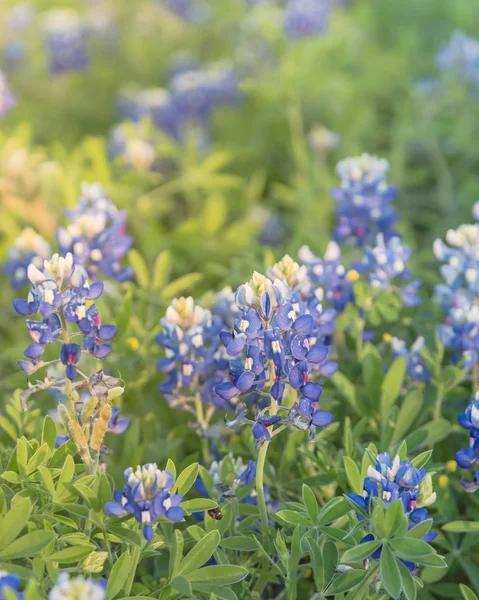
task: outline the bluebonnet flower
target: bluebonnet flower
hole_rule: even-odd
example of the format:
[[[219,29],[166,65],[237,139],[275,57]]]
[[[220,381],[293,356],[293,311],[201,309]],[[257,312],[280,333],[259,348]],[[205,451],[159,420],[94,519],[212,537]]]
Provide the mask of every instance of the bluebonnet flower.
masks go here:
[[[81,195],[77,205],[72,209],[65,211],[71,222],[68,226],[59,228],[57,235],[61,253],[71,253],[75,264],[81,265],[87,272],[90,278],[95,280],[102,274],[116,279],[122,283],[134,276],[131,268],[122,266],[121,262],[125,257],[132,244],[132,238],[126,234],[126,211],[119,210],[107,196],[101,185],[97,183],[90,184],[83,181],[81,188]]]
[[[245,466],[241,457],[235,459],[233,453],[229,453],[228,456],[219,461],[213,461],[210,466],[209,473],[214,484],[213,492],[219,495],[218,503],[223,503],[229,498],[235,497],[237,488],[251,485],[255,479],[256,473],[256,462],[251,460]],[[202,495],[208,495],[205,488]],[[225,468],[226,461],[229,465]]]
[[[33,340],[24,353],[28,360],[20,360],[19,365],[28,375],[42,367],[60,362],[66,366],[66,377],[71,380],[76,379],[78,372],[76,366],[84,352],[88,352],[97,358],[104,358],[111,350],[111,345],[103,343],[112,339],[116,333],[116,327],[102,324],[96,305],[89,303],[102,295],[103,283],[99,282],[89,284],[86,271],[80,266],[73,263],[73,257],[69,252],[64,258],[55,253],[50,261],[45,260],[42,271],[31,263],[27,270],[28,278],[32,285],[27,299],[17,299],[13,302],[15,310],[21,315],[29,316],[39,312],[43,320],[39,321],[28,319],[25,322]],[[42,357],[46,347],[54,343],[62,343],[58,360],[43,362]],[[80,330],[74,334],[67,332],[68,324],[75,324]],[[72,335],[83,336],[82,346],[70,340]]]
[[[86,40],[86,30],[79,16],[75,11],[66,9],[56,9],[45,13],[43,22],[44,28],[45,41],[48,53],[50,71],[54,74],[60,74],[66,72],[86,69],[89,64],[89,58]]]
[[[208,121],[213,109],[222,104],[236,103],[239,99],[239,82],[237,73],[228,63],[219,63],[203,69],[199,69],[182,72],[172,77],[169,85],[174,103],[178,110],[182,120],[186,119],[205,125]]]
[[[285,33],[290,40],[299,40],[311,36],[316,36],[324,34],[327,28],[331,6],[331,0],[288,0],[284,10],[283,27]]]
[[[478,363],[479,337],[479,305],[477,298],[479,287],[479,224],[461,226],[456,230],[449,230],[446,235],[448,245],[440,240],[436,240],[433,247],[436,257],[443,262],[440,269],[445,282],[436,286],[435,295],[437,301],[444,311],[445,315],[445,324],[439,327],[438,332],[444,344],[453,351],[455,360],[465,358],[464,366],[469,367]]]
[[[23,592],[20,592],[19,589],[21,584],[21,580],[17,575],[5,572],[0,570],[0,600],[3,600],[7,598],[6,594],[7,590],[9,594],[8,598],[19,600],[23,600],[24,596]]]
[[[60,573],[56,583],[50,591],[48,596],[49,600],[106,600],[106,580],[98,581],[78,575],[70,578],[67,573]]]
[[[138,523],[143,524],[143,534],[146,540],[151,541],[154,534],[152,526],[158,518],[163,517],[175,523],[183,520],[184,512],[179,505],[183,499],[182,494],[172,494],[171,490],[174,483],[174,476],[168,470],[160,471],[155,463],[150,463],[136,468],[136,470],[129,468],[125,470],[124,475],[126,482],[122,492],[115,490],[114,501],[105,504],[105,511],[109,516],[120,517],[130,514],[134,516]]]
[[[466,409],[465,414],[459,415],[458,419],[461,426],[468,430],[469,434],[469,447],[459,450],[456,454],[456,461],[459,466],[464,469],[473,470],[472,476],[472,480],[463,479],[462,484],[465,490],[469,492],[476,491],[479,487],[479,395],[478,391],[475,396]]]
[[[425,346],[425,341],[423,336],[417,338],[415,342],[411,346],[409,350],[408,349],[405,341],[396,337],[392,337],[390,343],[395,358],[402,356],[405,358],[409,375],[413,381],[417,381],[428,382],[431,377],[431,371],[425,366],[425,362],[421,354],[422,350]]]
[[[402,290],[395,285],[395,281],[408,281],[411,277],[411,270],[406,266],[412,254],[411,248],[403,245],[399,237],[392,237],[386,242],[382,233],[377,235],[375,247],[365,247],[362,261],[353,263],[355,270],[359,273],[366,273],[368,282],[374,287],[386,291],[396,290],[400,293],[405,304],[410,307],[416,307],[420,302],[417,292],[421,282],[417,281],[411,283]]]
[[[249,282],[239,287],[236,293],[236,304],[243,312],[235,321],[233,331],[220,333],[228,355],[234,357],[230,362],[230,380],[216,386],[215,392],[226,400],[242,397],[247,397],[256,404],[254,420],[248,418],[248,409],[243,402],[239,402],[233,421],[227,420],[227,425],[233,427],[247,423],[252,424],[252,433],[258,447],[267,442],[279,431],[289,426],[310,431],[310,439],[314,438],[317,427],[324,427],[332,423],[332,415],[318,409],[318,402],[322,392],[321,384],[313,379],[333,374],[337,368],[337,364],[328,360],[329,349],[324,343],[334,329],[334,310],[327,319],[313,284],[307,274],[307,269],[294,262],[288,255],[283,260],[268,270],[268,277],[255,272]],[[291,409],[280,406],[287,387],[301,396]],[[263,408],[260,401],[268,397],[269,402]],[[273,425],[280,426],[273,432]],[[286,414],[283,418],[278,411]]]
[[[4,117],[17,103],[16,98],[10,88],[4,73],[0,69],[0,118]]]
[[[324,290],[324,297],[328,304],[334,308],[337,312],[342,312],[348,304],[354,301],[353,284],[360,277],[356,270],[347,270],[341,260],[341,250],[336,242],[330,242],[325,253],[324,259],[320,258],[313,253],[308,246],[301,247],[298,254],[299,259],[308,269],[308,274],[311,279]]]
[[[196,415],[202,434],[205,434],[216,407],[231,407],[232,397],[226,398],[215,394],[214,387],[225,380],[228,369],[228,361],[222,350],[219,335],[225,326],[218,314],[214,315],[208,310],[195,303],[192,297],[182,298],[175,299],[167,309],[165,317],[160,321],[164,332],[156,336],[156,341],[164,350],[165,356],[158,361],[157,368],[167,375],[167,379],[159,384],[158,389],[164,394],[172,407],[180,407]],[[198,399],[202,405],[198,407]],[[206,412],[202,410],[203,404]]]
[[[179,140],[181,136],[181,129],[180,114],[168,90],[161,88],[153,88],[139,89],[136,87],[129,86],[120,93],[118,104],[119,113],[122,119],[138,122],[145,118],[150,118],[156,127],[163,131],[175,140]]]
[[[17,238],[14,243],[8,250],[6,263],[4,265],[4,272],[10,279],[11,286],[15,289],[20,288],[28,282],[27,271],[28,267],[32,262],[37,268],[41,268],[45,259],[51,256],[50,244],[39,234],[30,228],[25,228]]]
[[[402,460],[397,454],[393,460],[389,453],[377,454],[375,467],[369,466],[364,484],[364,495],[354,494],[349,495],[350,500],[366,514],[370,513],[372,498],[379,497],[386,507],[396,500],[400,499],[402,504],[405,515],[409,518],[409,529],[429,518],[427,507],[435,502],[436,496],[432,489],[432,480],[431,475],[427,474],[426,469],[417,469],[410,461]],[[437,537],[437,532],[430,531],[422,539],[428,543]],[[369,534],[362,539],[361,543],[374,540],[373,535]],[[415,564],[408,561],[402,561],[411,570],[415,570]],[[371,556],[377,560],[381,553],[382,546]],[[357,516],[360,522],[365,519],[362,513],[358,511]]]
[[[201,14],[199,7],[197,5],[196,0],[160,0],[168,9],[170,11],[182,20],[187,21],[193,22],[198,20]]]
[[[377,233],[382,233],[386,241],[395,236],[394,224],[398,220],[391,202],[397,195],[396,188],[387,184],[386,178],[389,167],[387,160],[364,154],[358,157],[348,158],[339,162],[336,171],[341,180],[341,186],[332,189],[331,194],[337,205],[336,209],[337,225],[334,231],[334,237],[337,242],[344,242],[361,246],[375,241]]]
[[[462,31],[457,30],[453,32],[449,42],[436,54],[436,62],[438,67],[443,71],[453,71],[459,76],[475,85],[479,85],[479,40],[471,37]]]

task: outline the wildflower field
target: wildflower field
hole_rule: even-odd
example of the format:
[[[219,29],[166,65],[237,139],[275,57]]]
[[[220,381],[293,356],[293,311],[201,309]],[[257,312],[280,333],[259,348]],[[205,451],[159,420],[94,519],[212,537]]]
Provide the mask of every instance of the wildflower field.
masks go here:
[[[0,0],[0,600],[274,600],[479,600],[479,4],[475,0]]]

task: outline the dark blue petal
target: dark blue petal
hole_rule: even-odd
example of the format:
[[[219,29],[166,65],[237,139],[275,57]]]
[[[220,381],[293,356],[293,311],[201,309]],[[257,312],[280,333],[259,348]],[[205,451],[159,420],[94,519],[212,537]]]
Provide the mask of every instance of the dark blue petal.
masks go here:
[[[312,416],[312,422],[315,427],[323,428],[326,427],[332,423],[335,417],[330,413],[326,411],[322,410],[316,410]]]

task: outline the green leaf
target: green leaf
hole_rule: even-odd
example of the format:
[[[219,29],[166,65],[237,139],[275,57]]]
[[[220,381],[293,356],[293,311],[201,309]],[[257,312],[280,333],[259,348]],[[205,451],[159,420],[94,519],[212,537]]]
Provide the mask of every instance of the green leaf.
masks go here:
[[[149,270],[144,258],[139,251],[134,248],[128,252],[128,257],[130,264],[133,268],[137,282],[143,288],[149,288]]]
[[[33,556],[39,552],[45,547],[54,539],[55,535],[52,531],[40,530],[25,535],[16,540],[0,552],[0,559],[7,559],[11,560],[20,558]]]
[[[341,372],[337,371],[330,379],[338,391],[349,403],[351,407],[356,413],[360,414],[361,412],[358,406],[356,396],[356,388],[354,384],[344,375]]]
[[[381,540],[375,540],[373,541],[365,542],[353,548],[348,549],[343,555],[340,562],[347,563],[353,563],[361,561],[367,558],[377,550],[381,544]]]
[[[318,520],[319,512],[319,508],[317,500],[315,495],[311,488],[305,484],[303,484],[302,489],[302,497],[309,516],[312,522],[314,523]]]
[[[157,257],[154,266],[153,270],[153,274],[152,289],[156,291],[167,285],[170,275],[172,263],[172,258],[171,253],[167,250],[163,250]]]
[[[361,474],[357,465],[350,457],[345,456],[343,459],[347,477],[349,483],[353,492],[357,494],[362,494],[363,488],[363,480]]]
[[[172,587],[178,592],[183,595],[190,596],[192,593],[192,587],[190,581],[186,577],[182,576],[176,576],[171,582]]]
[[[402,589],[407,600],[416,600],[417,594],[417,589],[415,584],[414,579],[410,572],[407,568],[403,563],[399,562],[398,564],[400,573]]]
[[[395,444],[399,442],[409,430],[417,418],[421,411],[424,400],[424,395],[422,390],[416,389],[409,393],[404,399],[402,403],[396,423],[392,439],[392,443]]]
[[[201,273],[197,273],[193,272],[182,276],[176,279],[163,289],[161,293],[162,297],[166,300],[169,300],[177,296],[196,285],[203,279],[203,275]]]
[[[196,480],[198,475],[199,467],[198,463],[193,463],[184,469],[177,479],[174,485],[176,489],[176,493],[184,495],[190,490]]]
[[[190,512],[197,512],[209,510],[218,506],[217,502],[213,500],[206,498],[199,498],[196,499],[185,501],[181,503],[181,507]]]
[[[409,560],[414,560],[414,559],[430,555],[434,552],[431,546],[422,540],[411,538],[395,538],[388,541],[390,546],[394,549],[395,553],[401,558]]]
[[[132,567],[130,553],[126,550],[114,564],[109,575],[106,593],[107,595],[107,600],[113,600],[118,595],[125,585]]]
[[[464,521],[453,521],[446,524],[441,529],[455,533],[470,533],[479,531],[479,521],[472,522]]]
[[[240,566],[222,564],[204,567],[188,573],[187,577],[190,582],[213,582],[222,585],[232,584],[243,580],[248,574],[248,570]]]
[[[193,590],[204,593],[209,595],[210,600],[215,597],[219,600],[238,600],[237,596],[232,589],[218,585],[202,583],[193,583],[192,586]]]
[[[429,461],[433,453],[433,450],[429,450],[420,454],[411,461],[413,466],[418,469],[420,469],[424,467]]]
[[[53,478],[51,472],[47,467],[43,466],[38,466],[38,470],[41,476],[45,489],[49,492],[50,496],[53,496],[55,489]]]
[[[218,531],[214,530],[207,534],[193,547],[180,564],[179,575],[185,575],[197,569],[206,563],[211,557],[219,545],[220,539],[220,535]]]
[[[394,536],[399,537],[406,535],[408,528],[408,520],[404,512],[404,508],[401,500],[397,499],[390,504],[386,511],[385,526],[385,533],[386,537],[390,537]]]
[[[310,519],[300,513],[296,512],[292,510],[283,510],[276,513],[276,516],[282,519],[288,523],[295,525],[301,525],[307,527],[311,527],[312,523]]]
[[[4,480],[10,483],[15,485],[19,485],[21,483],[21,479],[19,475],[16,472],[12,471],[5,471],[1,476]]]
[[[10,544],[20,533],[26,526],[31,514],[32,508],[30,500],[26,498],[19,498],[8,513],[3,517],[0,532],[0,550],[2,550]]]
[[[452,427],[451,423],[447,420],[443,418],[440,418],[421,427],[407,436],[406,440],[410,451],[412,451],[420,447],[427,446],[432,446],[446,438],[450,434]]]
[[[184,540],[183,535],[181,531],[176,529],[173,536],[172,545],[169,562],[169,576],[170,580],[175,577],[179,570],[183,555]]]
[[[394,598],[398,598],[401,591],[401,579],[398,565],[396,560],[387,544],[384,544],[382,549],[380,561],[380,570],[381,580],[386,591]]]
[[[339,559],[338,554],[337,546],[333,541],[327,540],[324,545],[323,548],[324,574],[324,584],[327,585],[332,579],[338,564]]]
[[[403,356],[399,356],[392,364],[389,370],[385,376],[381,388],[381,399],[380,403],[381,407],[381,417],[383,422],[385,421],[392,407],[395,403],[400,393],[406,372],[406,362]]]
[[[42,433],[42,437],[41,441],[43,445],[45,442],[52,451],[55,447],[57,430],[56,429],[56,424],[51,416],[47,415],[44,420]]]
[[[132,544],[138,547],[142,547],[142,537],[136,532],[126,527],[118,526],[109,526],[107,527],[107,531],[119,538],[121,540],[130,544]]]
[[[379,402],[381,386],[383,381],[384,374],[383,367],[383,361],[376,347],[369,343],[364,346],[361,364],[362,364],[362,369],[363,379],[368,393],[368,397],[373,401],[373,405],[377,407]]]
[[[316,586],[316,590],[322,590],[330,581],[325,582],[324,575],[324,563],[321,548],[316,540],[308,537],[304,537],[305,541],[308,546],[308,550],[310,555],[310,560],[313,571],[314,579]]]
[[[386,537],[385,522],[385,517],[384,510],[383,506],[378,503],[373,510],[372,521],[375,532],[380,539]]]
[[[168,458],[165,469],[171,472],[174,478],[175,480],[176,478],[176,467],[174,463],[171,459]]]
[[[432,518],[427,520],[423,521],[418,524],[412,528],[407,532],[407,537],[413,537],[411,538],[421,539],[429,532],[433,524]]]
[[[84,546],[77,545],[75,546],[69,547],[59,551],[47,557],[49,561],[58,562],[64,564],[71,564],[76,563],[82,560],[91,553],[91,548]]]
[[[33,455],[28,462],[26,468],[26,474],[29,475],[33,473],[39,466],[46,462],[49,456],[50,456],[51,450],[46,443],[41,445]]]
[[[247,536],[230,536],[230,537],[222,539],[220,546],[227,549],[242,551],[256,551],[257,547],[255,541],[251,538]]]
[[[330,523],[338,519],[346,514],[352,510],[345,498],[333,498],[332,500],[328,501],[324,507],[320,510],[319,519],[317,525],[321,525]]]
[[[331,585],[326,589],[326,596],[341,594],[359,585],[368,574],[362,570],[356,570],[352,569],[335,577]]]
[[[467,586],[463,584],[459,584],[459,587],[464,600],[478,600],[478,598],[471,589]]]

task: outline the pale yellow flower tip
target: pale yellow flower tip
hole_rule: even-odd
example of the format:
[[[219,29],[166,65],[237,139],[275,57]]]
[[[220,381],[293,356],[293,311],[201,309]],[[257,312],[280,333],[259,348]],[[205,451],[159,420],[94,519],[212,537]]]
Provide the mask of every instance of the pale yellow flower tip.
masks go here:
[[[383,336],[383,341],[388,344],[390,344],[391,343],[393,338],[391,334],[387,333],[384,333]]]

